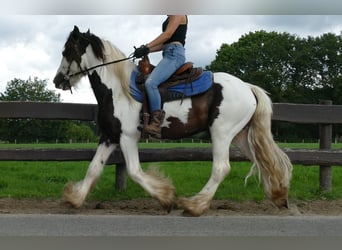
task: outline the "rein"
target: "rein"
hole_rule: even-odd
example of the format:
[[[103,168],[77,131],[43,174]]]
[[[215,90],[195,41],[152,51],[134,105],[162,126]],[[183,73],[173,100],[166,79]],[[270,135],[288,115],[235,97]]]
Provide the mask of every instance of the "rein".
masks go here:
[[[79,64],[80,71],[66,76],[65,79],[68,80],[72,77],[76,76],[80,74],[88,74],[90,70],[92,70],[101,67],[106,66],[112,64],[118,63],[124,61],[134,58],[133,54],[132,56],[131,54],[129,57],[112,61],[104,63],[91,67],[87,69],[87,68],[83,70]]]

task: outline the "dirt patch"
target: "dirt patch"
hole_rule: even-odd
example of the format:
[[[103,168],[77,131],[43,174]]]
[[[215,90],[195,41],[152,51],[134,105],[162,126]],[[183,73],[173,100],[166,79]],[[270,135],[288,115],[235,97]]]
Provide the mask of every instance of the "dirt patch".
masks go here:
[[[137,199],[122,201],[100,202],[86,202],[80,209],[74,209],[58,200],[13,199],[8,198],[0,199],[0,214],[16,214],[20,213],[29,214],[109,214],[121,215],[123,214],[132,215],[137,215],[141,214],[150,215],[165,215],[166,213],[157,201],[151,198]],[[243,202],[236,202],[225,200],[214,200],[209,211],[206,212],[205,215],[219,216],[230,215],[314,215],[342,215],[342,199],[339,200],[293,201],[292,202],[289,210],[279,210],[270,202],[266,200],[262,202],[247,201]],[[176,208],[172,210],[171,214],[181,215],[183,210]]]

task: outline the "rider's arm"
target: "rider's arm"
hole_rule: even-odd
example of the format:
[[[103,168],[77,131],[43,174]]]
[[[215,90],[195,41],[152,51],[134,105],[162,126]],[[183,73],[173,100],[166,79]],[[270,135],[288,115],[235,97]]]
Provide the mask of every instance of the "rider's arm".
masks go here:
[[[154,52],[162,50],[163,45],[167,40],[171,38],[171,37],[174,33],[180,24],[182,23],[183,19],[184,16],[180,15],[170,15],[169,18],[169,22],[165,31],[152,41],[146,45],[150,50],[150,52]]]

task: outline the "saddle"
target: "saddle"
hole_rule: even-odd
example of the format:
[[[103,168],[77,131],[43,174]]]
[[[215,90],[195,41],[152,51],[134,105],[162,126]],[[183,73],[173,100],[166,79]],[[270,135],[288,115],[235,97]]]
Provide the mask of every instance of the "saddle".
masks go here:
[[[175,71],[176,72],[167,80],[161,84],[160,84],[158,88],[161,96],[162,103],[171,100],[184,98],[184,95],[179,96],[167,96],[167,89],[172,86],[180,84],[190,84],[194,81],[200,77],[203,72],[203,69],[199,67],[198,68],[194,67],[192,62],[187,62]],[[147,98],[145,90],[145,82],[149,75],[155,67],[155,66],[150,63],[148,56],[145,56],[139,61],[138,66],[139,73],[137,75],[135,80],[138,88],[143,92],[143,99]]]
[[[179,84],[187,82],[191,82],[197,79],[202,73],[202,68],[194,68],[192,62],[186,62],[186,63],[176,70],[176,72],[167,80],[159,86],[159,89],[165,88]],[[138,65],[139,73],[136,78],[136,82],[139,87],[140,85],[140,88],[144,87],[145,82],[148,76],[152,71],[155,67],[155,66],[150,63],[148,56],[144,56],[139,62]]]
[[[160,84],[158,88],[160,93],[162,104],[162,106],[165,101],[169,101],[179,99],[184,99],[185,93],[182,94],[178,93],[168,92],[168,88],[180,84],[190,84],[201,76],[203,72],[203,69],[194,67],[192,62],[187,62],[179,68],[176,71],[170,78],[161,84]],[[155,66],[150,63],[148,56],[145,56],[139,61],[138,66],[139,73],[137,75],[135,80],[137,86],[142,93],[142,116],[143,124],[148,124],[150,116],[149,104],[147,94],[145,90],[145,82],[149,75],[155,67]]]

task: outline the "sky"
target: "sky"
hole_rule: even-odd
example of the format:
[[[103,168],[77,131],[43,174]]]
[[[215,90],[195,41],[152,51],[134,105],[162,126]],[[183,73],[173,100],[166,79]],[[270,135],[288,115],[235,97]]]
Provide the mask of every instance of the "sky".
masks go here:
[[[148,43],[161,33],[161,25],[166,16],[162,15],[33,15],[13,14],[0,16],[0,93],[4,92],[8,82],[16,78],[26,80],[30,78],[48,79],[48,88],[60,93],[63,102],[88,103],[95,103],[95,99],[92,94],[89,83],[86,78],[83,79],[79,88],[73,91],[73,94],[59,90],[55,90],[52,80],[61,61],[61,53],[68,35],[76,24],[84,33],[89,29],[93,34],[110,41],[127,55],[134,51],[133,47]],[[301,37],[314,36],[319,36],[324,33],[331,32],[338,35],[342,33],[342,15],[187,15],[189,20],[187,38],[185,47],[187,60],[194,62],[195,66],[207,66],[215,59],[216,52],[223,43],[231,44],[238,41],[242,35],[260,30],[282,32],[287,32]],[[157,64],[161,57],[161,53],[155,53],[150,56],[152,63]]]

